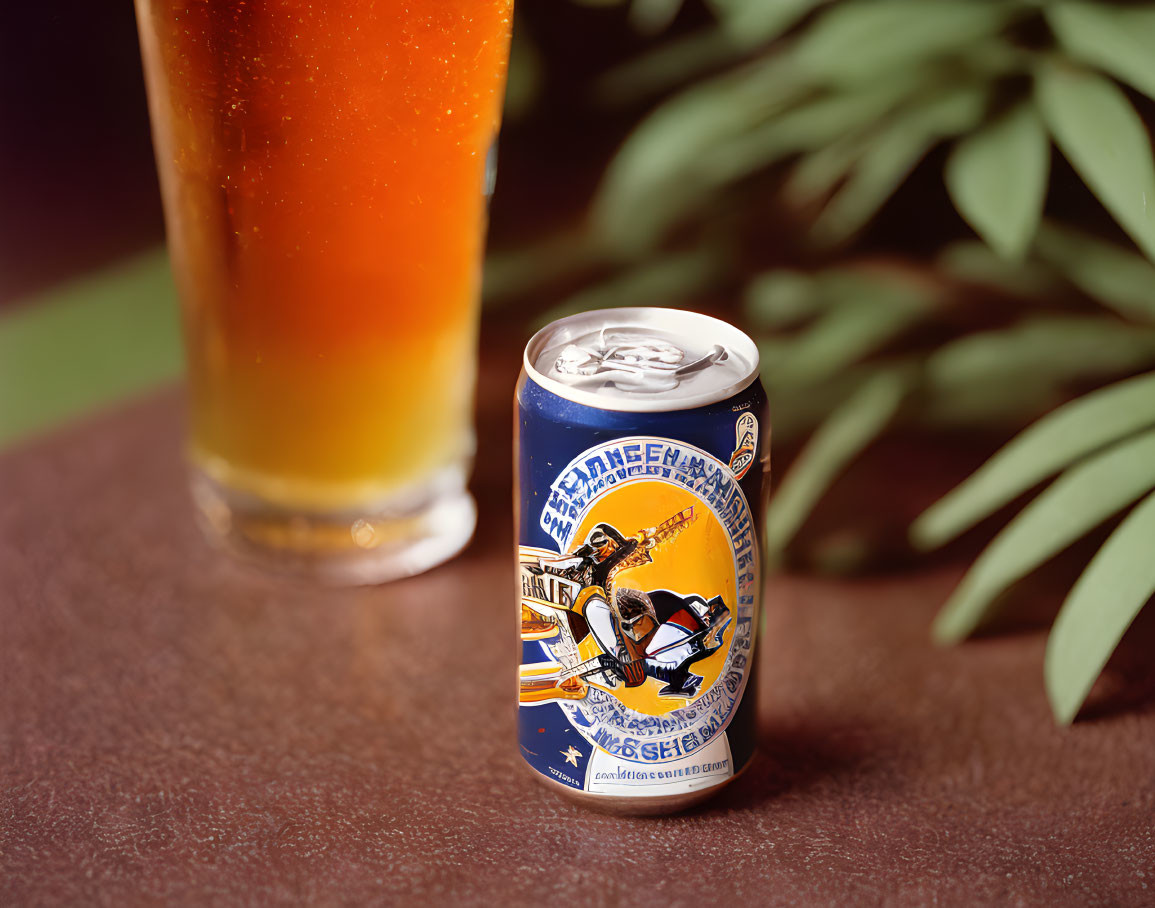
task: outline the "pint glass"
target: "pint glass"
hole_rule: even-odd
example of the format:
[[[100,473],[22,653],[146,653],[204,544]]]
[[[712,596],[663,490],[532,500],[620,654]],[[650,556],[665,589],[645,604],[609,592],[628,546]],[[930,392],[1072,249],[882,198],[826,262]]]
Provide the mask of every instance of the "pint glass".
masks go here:
[[[499,121],[513,0],[135,0],[172,263],[182,301],[191,415],[189,449],[195,507],[210,537],[240,556],[336,582],[375,582],[418,572],[451,556],[469,540],[476,513],[465,486],[473,449],[472,415],[487,159]]]

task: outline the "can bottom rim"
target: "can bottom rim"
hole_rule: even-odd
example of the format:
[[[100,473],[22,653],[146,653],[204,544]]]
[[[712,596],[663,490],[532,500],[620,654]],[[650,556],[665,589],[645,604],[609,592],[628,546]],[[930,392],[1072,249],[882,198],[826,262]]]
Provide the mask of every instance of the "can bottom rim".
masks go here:
[[[527,763],[521,761],[525,771],[532,775],[540,784],[583,808],[608,815],[619,816],[654,817],[683,812],[699,805],[719,794],[725,788],[745,774],[758,755],[757,751],[734,775],[709,787],[680,794],[668,795],[642,795],[630,797],[615,795],[598,794],[577,790],[537,772]]]

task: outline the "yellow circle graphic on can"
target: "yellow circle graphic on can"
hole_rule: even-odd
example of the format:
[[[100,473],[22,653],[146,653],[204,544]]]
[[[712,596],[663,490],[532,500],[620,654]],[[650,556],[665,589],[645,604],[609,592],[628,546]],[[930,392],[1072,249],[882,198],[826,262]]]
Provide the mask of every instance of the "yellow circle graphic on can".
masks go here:
[[[694,702],[718,680],[733,633],[729,605],[735,602],[736,585],[733,554],[726,533],[717,518],[690,491],[658,480],[622,484],[596,501],[577,529],[576,540],[600,539],[599,530],[612,542],[615,529],[629,543],[644,535],[645,557],[626,558],[622,567],[612,572],[604,603],[595,595],[584,608],[589,625],[595,624],[594,608],[604,608],[615,624],[613,640],[599,640],[596,632],[585,637],[578,646],[582,660],[594,659],[605,646],[616,646],[618,654],[641,661],[641,671],[610,688],[593,681],[594,685],[610,691],[625,706],[648,715],[663,715]],[[667,539],[655,538],[665,524]]]

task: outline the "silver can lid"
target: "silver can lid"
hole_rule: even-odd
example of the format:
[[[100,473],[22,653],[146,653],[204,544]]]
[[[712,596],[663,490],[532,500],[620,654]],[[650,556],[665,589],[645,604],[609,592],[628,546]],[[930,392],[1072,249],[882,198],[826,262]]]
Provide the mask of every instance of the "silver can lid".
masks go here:
[[[541,329],[530,339],[524,354],[524,370],[536,383],[562,398],[599,409],[630,412],[654,412],[695,408],[724,400],[749,386],[758,375],[759,361],[758,347],[746,334],[722,320],[696,312],[662,308],[621,308],[588,311],[563,318]]]

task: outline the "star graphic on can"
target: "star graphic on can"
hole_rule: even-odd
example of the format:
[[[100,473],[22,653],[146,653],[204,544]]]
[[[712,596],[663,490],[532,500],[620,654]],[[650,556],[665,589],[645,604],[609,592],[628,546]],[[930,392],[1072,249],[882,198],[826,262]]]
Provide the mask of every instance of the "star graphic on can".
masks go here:
[[[559,751],[564,757],[565,761],[576,767],[578,766],[577,759],[581,754],[579,750],[571,744],[568,749],[564,751]]]

